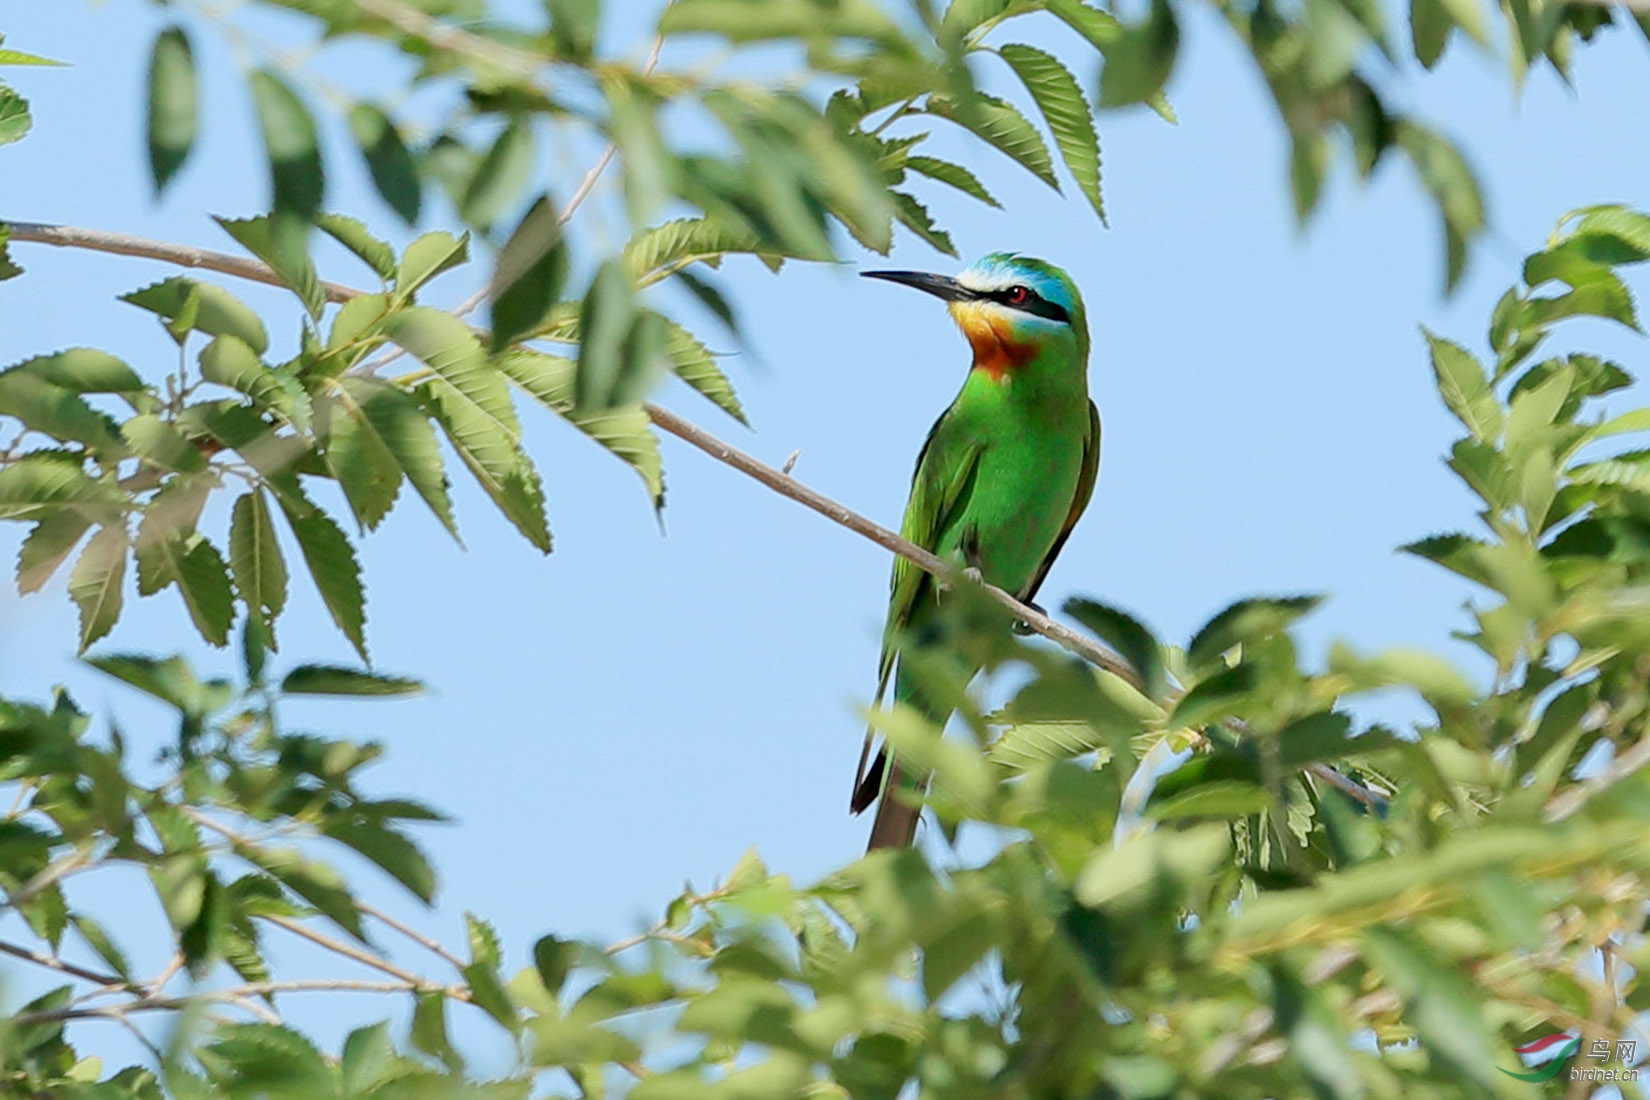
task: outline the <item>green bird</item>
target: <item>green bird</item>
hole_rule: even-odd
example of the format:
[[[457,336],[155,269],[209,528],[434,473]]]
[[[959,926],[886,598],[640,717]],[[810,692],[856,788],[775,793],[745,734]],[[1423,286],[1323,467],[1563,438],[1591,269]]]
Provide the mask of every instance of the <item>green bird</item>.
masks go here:
[[[978,574],[980,579],[1030,602],[1091,498],[1098,469],[1101,425],[1087,388],[1088,332],[1080,293],[1065,272],[1045,262],[1009,253],[991,253],[954,278],[917,272],[875,270],[864,275],[912,286],[942,299],[973,350],[972,366],[959,394],[931,429],[919,455],[900,532],[905,538]],[[899,659],[900,640],[921,637],[938,610],[941,585],[912,562],[895,558],[875,700],[880,705],[892,680],[894,699],[914,705],[942,726],[950,708],[925,701]],[[904,770],[885,744],[872,756],[874,737],[868,732],[850,805],[856,815],[880,797],[868,849],[910,845],[914,835],[928,776]]]

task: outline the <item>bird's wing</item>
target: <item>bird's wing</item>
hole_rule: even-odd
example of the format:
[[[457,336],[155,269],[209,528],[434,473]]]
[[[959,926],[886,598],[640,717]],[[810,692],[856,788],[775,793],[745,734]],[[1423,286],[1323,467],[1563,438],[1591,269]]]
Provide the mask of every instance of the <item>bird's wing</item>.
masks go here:
[[[1080,476],[1067,517],[1058,537],[1038,567],[1025,589],[1016,595],[1024,603],[1033,599],[1072,531],[1090,502],[1097,478],[1101,437],[1101,425],[1097,407],[1091,399],[1089,403],[1090,420],[1088,432],[1085,438]]]
[[[967,438],[966,431],[949,410],[933,424],[918,455],[910,493],[900,530],[902,537],[935,553],[950,527],[959,520],[974,484],[983,443]],[[895,664],[898,637],[921,600],[932,592],[933,578],[905,557],[896,556],[892,571],[889,602],[879,665],[879,680],[873,706],[879,706],[885,696]],[[877,796],[885,757],[880,752],[872,762],[870,751],[875,737],[868,730],[856,775],[852,808],[857,813]]]

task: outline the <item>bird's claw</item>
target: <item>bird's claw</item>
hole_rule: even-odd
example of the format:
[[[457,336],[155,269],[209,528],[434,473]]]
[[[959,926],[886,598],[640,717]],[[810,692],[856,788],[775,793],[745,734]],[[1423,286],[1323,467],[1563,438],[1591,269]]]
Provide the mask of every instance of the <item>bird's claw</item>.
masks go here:
[[[1028,636],[1037,632],[1026,621],[1018,619],[1011,625],[1013,633],[1020,636]],[[1026,606],[1041,614],[1046,615],[1045,609],[1035,602],[1026,601]]]

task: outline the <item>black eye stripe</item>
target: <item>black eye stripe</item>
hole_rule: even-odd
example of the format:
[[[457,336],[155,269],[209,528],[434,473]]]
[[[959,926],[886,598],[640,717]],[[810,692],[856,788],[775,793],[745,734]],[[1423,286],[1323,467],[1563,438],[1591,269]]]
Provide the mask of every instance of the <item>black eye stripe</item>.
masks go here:
[[[1008,307],[1052,320],[1069,323],[1070,317],[1066,309],[1044,298],[1028,287],[1023,288],[1028,295],[1023,301],[1015,302],[1010,300],[1010,293],[1021,288],[1017,283],[1015,286],[993,291],[984,292],[980,296],[1004,305]]]

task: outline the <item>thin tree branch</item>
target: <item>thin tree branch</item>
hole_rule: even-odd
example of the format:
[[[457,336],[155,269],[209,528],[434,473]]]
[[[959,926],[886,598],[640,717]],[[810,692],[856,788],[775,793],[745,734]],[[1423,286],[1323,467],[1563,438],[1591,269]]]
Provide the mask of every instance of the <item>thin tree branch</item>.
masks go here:
[[[132,236],[127,234],[60,225],[0,220],[9,232],[11,242],[37,243],[156,260],[185,267],[209,270],[276,287],[285,287],[272,269],[258,260],[215,251]],[[361,295],[363,291],[322,280],[320,286],[329,301],[340,303]]]
[[[461,972],[467,964],[438,941],[419,932],[365,902],[357,901],[354,907],[361,913],[384,924],[427,949]]]
[[[133,989],[132,984],[117,975],[95,971],[64,960],[54,955],[47,954],[5,941],[0,941],[0,952],[66,974],[113,989]]]
[[[961,581],[960,571],[934,554],[733,447],[668,410],[650,404],[645,407],[652,422],[662,430],[681,439],[715,459],[743,473],[785,497],[795,501],[913,563],[935,577],[953,584]],[[978,587],[1034,631],[1106,671],[1138,686],[1138,677],[1126,663],[1097,642],[1057,622],[1003,590],[982,582]]]
[[[524,79],[548,62],[548,58],[477,35],[458,27],[437,20],[426,13],[399,0],[355,0],[356,6],[365,12],[383,20],[402,32],[444,52],[453,53]]]
[[[141,997],[122,1004],[69,1007],[18,1014],[9,1021],[15,1025],[89,1018],[123,1018],[134,1012],[181,1009],[193,1005],[217,1003],[235,1005],[265,1016],[273,1022],[279,1022],[279,1017],[250,998],[296,992],[355,992],[390,993],[438,990],[461,1000],[467,995],[460,986],[432,986],[426,983],[347,979],[298,979],[251,982],[218,990],[208,990],[184,995]]]

